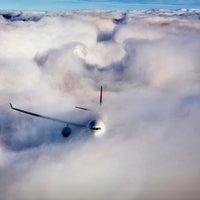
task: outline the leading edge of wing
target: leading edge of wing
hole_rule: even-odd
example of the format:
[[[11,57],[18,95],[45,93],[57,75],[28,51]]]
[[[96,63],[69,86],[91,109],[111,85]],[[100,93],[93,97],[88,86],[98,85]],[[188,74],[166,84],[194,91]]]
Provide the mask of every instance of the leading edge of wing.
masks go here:
[[[59,119],[46,116],[31,112],[17,108],[13,107],[14,106],[10,103],[9,102],[11,109],[27,114],[37,117],[38,117],[49,120],[57,122],[64,123],[70,125],[81,127],[86,127],[86,125],[79,124],[77,123],[69,122]]]

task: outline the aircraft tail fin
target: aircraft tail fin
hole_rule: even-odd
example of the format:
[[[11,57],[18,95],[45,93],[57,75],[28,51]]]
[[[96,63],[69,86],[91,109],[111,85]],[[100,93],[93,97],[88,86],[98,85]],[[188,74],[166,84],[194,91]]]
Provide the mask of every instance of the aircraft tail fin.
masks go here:
[[[100,106],[102,106],[103,94],[103,87],[101,85],[100,94]]]

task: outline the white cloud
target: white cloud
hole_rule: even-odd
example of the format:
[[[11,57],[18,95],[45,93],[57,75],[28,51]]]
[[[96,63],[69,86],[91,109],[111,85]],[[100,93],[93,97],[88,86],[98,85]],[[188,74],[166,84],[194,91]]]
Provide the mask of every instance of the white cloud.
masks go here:
[[[200,46],[200,40],[198,16],[199,10],[186,10],[172,11],[157,10],[153,11],[130,11],[125,15],[121,12],[81,11],[54,13],[17,13],[12,13],[12,20],[1,17],[0,56],[0,184],[0,196],[2,200],[89,199],[123,199],[127,200],[132,199],[170,199],[177,200],[198,199],[199,195],[200,165],[199,153],[200,147],[199,136],[200,100],[200,62],[199,58]],[[43,114],[65,119],[71,121],[85,121],[89,115],[83,111],[74,110],[73,106],[98,106],[99,87],[102,83],[104,87],[103,111],[107,125],[106,137],[98,139],[92,138],[86,139],[87,131],[78,129],[73,129],[74,136],[67,140],[61,136],[62,125],[24,115],[10,110],[8,102],[12,101],[16,106]]]

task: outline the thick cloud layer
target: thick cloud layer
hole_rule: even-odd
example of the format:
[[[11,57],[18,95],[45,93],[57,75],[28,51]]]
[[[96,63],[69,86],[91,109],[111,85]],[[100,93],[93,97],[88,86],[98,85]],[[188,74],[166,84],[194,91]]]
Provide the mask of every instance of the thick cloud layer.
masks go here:
[[[175,11],[161,10],[122,12],[79,11],[58,13],[0,12],[0,143],[0,200],[46,200],[83,199],[166,200],[170,199],[177,200],[199,199],[200,169],[200,159],[199,155],[200,147],[199,123],[200,115],[200,37],[199,10],[182,10]],[[40,113],[74,122],[85,123],[90,117],[90,113],[83,111],[75,110],[73,106],[84,106],[98,110],[100,84],[104,87],[104,97],[102,111],[107,128],[106,135],[101,138],[87,137],[90,133],[86,130],[78,128],[73,128],[73,134],[70,138],[66,139],[61,136],[62,124],[32,117],[10,110],[8,103],[12,102],[15,106]]]

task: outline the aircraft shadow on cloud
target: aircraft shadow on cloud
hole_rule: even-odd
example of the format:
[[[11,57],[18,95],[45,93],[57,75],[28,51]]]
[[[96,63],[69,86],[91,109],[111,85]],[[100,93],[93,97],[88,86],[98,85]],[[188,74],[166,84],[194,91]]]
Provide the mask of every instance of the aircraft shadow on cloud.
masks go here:
[[[71,126],[72,127],[77,127],[89,130],[94,136],[102,136],[105,132],[105,125],[102,119],[101,118],[101,113],[99,109],[99,112],[95,112],[92,110],[83,107],[79,107],[77,106],[74,108],[80,109],[86,111],[88,111],[92,113],[92,117],[93,119],[88,121],[88,123],[84,124],[80,124],[75,122],[71,122],[60,119],[55,118],[43,115],[25,110],[18,108],[14,107],[11,103],[9,103],[11,108],[12,109],[19,112],[37,117],[56,122],[65,124],[65,126],[62,130],[62,136],[66,138],[70,136],[72,132]],[[101,85],[99,101],[100,109],[102,105],[103,93],[103,88]]]

